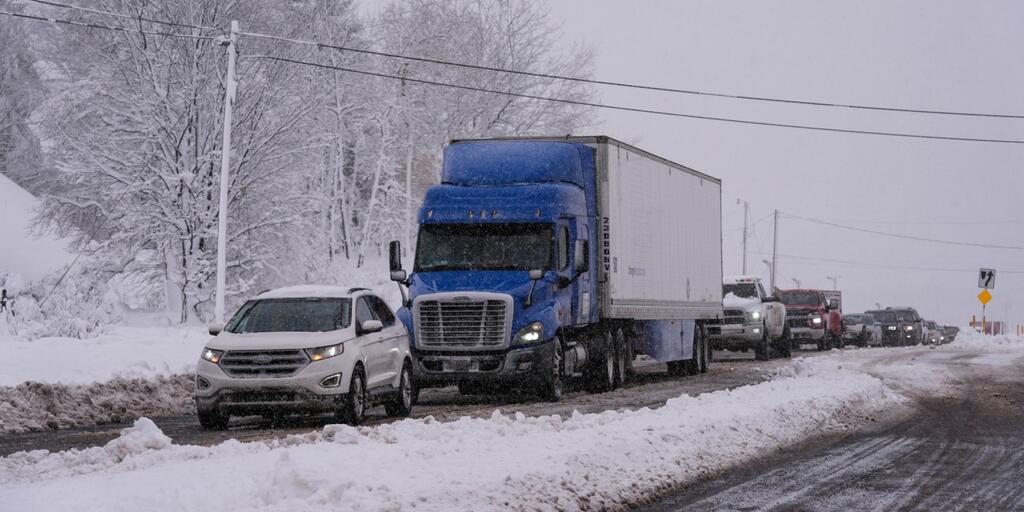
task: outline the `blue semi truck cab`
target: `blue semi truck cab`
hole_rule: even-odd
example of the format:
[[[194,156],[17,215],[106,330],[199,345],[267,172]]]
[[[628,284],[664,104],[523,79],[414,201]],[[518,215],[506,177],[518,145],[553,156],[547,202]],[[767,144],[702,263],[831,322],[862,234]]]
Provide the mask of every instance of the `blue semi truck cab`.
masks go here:
[[[398,315],[410,331],[416,379],[420,386],[458,384],[463,391],[530,387],[546,399],[558,400],[568,379],[581,379],[589,390],[600,391],[614,388],[628,377],[635,353],[656,351],[677,372],[707,368],[706,342],[697,323],[715,318],[721,313],[720,191],[715,196],[717,226],[703,230],[713,233],[711,271],[717,293],[710,290],[695,299],[691,289],[668,291],[670,298],[678,295],[681,301],[663,301],[664,290],[635,302],[640,306],[629,312],[629,300],[615,304],[614,296],[614,276],[673,270],[650,267],[623,268],[613,245],[622,238],[613,236],[611,212],[602,211],[601,187],[608,200],[608,148],[626,146],[606,137],[569,137],[454,141],[445,148],[441,183],[428,189],[418,216],[419,230],[411,274],[402,269],[400,245],[391,243],[391,275],[408,290]],[[718,186],[717,180],[699,174],[699,179]],[[664,197],[647,199],[654,202],[672,200]],[[666,245],[649,239],[647,244]],[[686,264],[678,260],[676,270]]]

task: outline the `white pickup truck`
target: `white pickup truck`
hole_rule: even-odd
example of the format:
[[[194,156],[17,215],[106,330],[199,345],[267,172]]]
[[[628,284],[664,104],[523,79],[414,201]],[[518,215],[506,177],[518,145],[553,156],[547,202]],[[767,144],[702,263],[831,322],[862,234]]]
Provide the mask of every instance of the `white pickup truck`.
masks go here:
[[[719,350],[754,350],[755,356],[758,360],[768,360],[774,353],[783,357],[790,357],[792,349],[792,339],[786,321],[786,307],[777,298],[766,293],[759,277],[755,276],[724,277],[723,292],[723,318],[718,326],[709,327],[710,340],[713,348]]]

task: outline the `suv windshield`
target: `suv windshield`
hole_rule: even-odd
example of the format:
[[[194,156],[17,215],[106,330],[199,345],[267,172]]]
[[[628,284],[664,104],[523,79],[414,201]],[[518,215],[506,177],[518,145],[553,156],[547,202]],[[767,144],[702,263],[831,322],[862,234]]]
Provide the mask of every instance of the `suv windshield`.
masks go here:
[[[901,322],[915,322],[915,316],[913,312],[908,310],[900,310],[896,312],[898,317]]]
[[[351,300],[346,298],[300,298],[298,299],[266,299],[247,302],[230,321],[225,330],[234,333],[293,332],[322,332],[346,328],[351,322]]]
[[[779,291],[779,299],[786,305],[819,305],[823,304],[823,300],[819,294],[814,292],[788,291]]]
[[[758,298],[756,287],[753,283],[740,283],[738,284],[727,284],[723,285],[723,295],[727,295],[731,293],[736,296],[742,298]]]
[[[849,314],[843,316],[843,321],[842,319],[843,324],[850,325],[865,323],[864,317],[863,319],[861,315]]]
[[[415,272],[454,270],[527,270],[551,268],[553,232],[550,224],[468,224],[452,225],[428,224],[420,228],[414,268]]]

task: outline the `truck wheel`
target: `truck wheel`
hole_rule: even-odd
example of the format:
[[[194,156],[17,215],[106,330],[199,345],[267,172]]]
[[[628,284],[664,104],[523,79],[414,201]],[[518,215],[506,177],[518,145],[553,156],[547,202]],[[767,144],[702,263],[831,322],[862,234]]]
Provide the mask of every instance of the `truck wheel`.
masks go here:
[[[353,374],[350,382],[349,391],[343,399],[340,407],[336,413],[336,419],[340,422],[355,426],[360,424],[364,420],[367,401],[365,382],[362,367],[357,366]]]
[[[198,419],[201,427],[206,430],[216,430],[220,431],[228,429],[230,417],[229,415],[220,414],[215,408],[210,410],[198,409],[197,412]]]
[[[755,360],[766,361],[770,359],[770,339],[762,324],[762,338],[755,347]]]
[[[785,326],[781,338],[776,341],[775,349],[779,356],[785,358],[790,358],[792,354],[792,337],[788,326]]]
[[[406,417],[411,413],[413,402],[413,382],[410,364],[407,360],[403,366],[401,372],[399,388],[397,392],[385,404],[385,409],[388,416]]]
[[[698,332],[700,336],[701,344],[700,343],[701,351],[701,355],[699,373],[704,374],[708,373],[711,359],[711,352],[710,341],[705,327],[699,324],[698,328]]]
[[[586,385],[588,391],[598,393],[610,391],[614,388],[615,359],[614,346],[611,334],[607,332],[603,335],[603,342],[595,358],[589,366]]]
[[[558,402],[562,398],[563,392],[563,370],[564,352],[560,340],[556,337],[552,342],[554,347],[551,364],[552,370],[538,386],[537,392],[541,399],[550,402]]]
[[[685,375],[696,375],[702,373],[702,367],[704,367],[704,357],[703,338],[700,325],[696,325],[694,335],[691,352],[691,358],[682,362]]]
[[[631,366],[632,361],[628,354],[624,336],[621,329],[617,329],[613,335],[615,358],[615,372],[614,379],[616,388],[623,386],[627,380],[631,372],[626,366]]]

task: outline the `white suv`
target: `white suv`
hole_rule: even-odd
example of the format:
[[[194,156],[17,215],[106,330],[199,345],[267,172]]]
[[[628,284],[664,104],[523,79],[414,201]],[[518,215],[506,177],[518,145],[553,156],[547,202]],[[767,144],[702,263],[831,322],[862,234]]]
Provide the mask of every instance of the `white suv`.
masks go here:
[[[408,416],[416,399],[407,332],[384,301],[367,289],[317,286],[296,286],[264,292],[245,303],[223,329],[213,325],[209,332],[214,336],[204,349],[197,365],[195,399],[200,423],[206,429],[225,429],[231,415],[310,413],[334,412],[339,420],[351,424],[360,424],[369,405],[383,403],[389,415]]]

